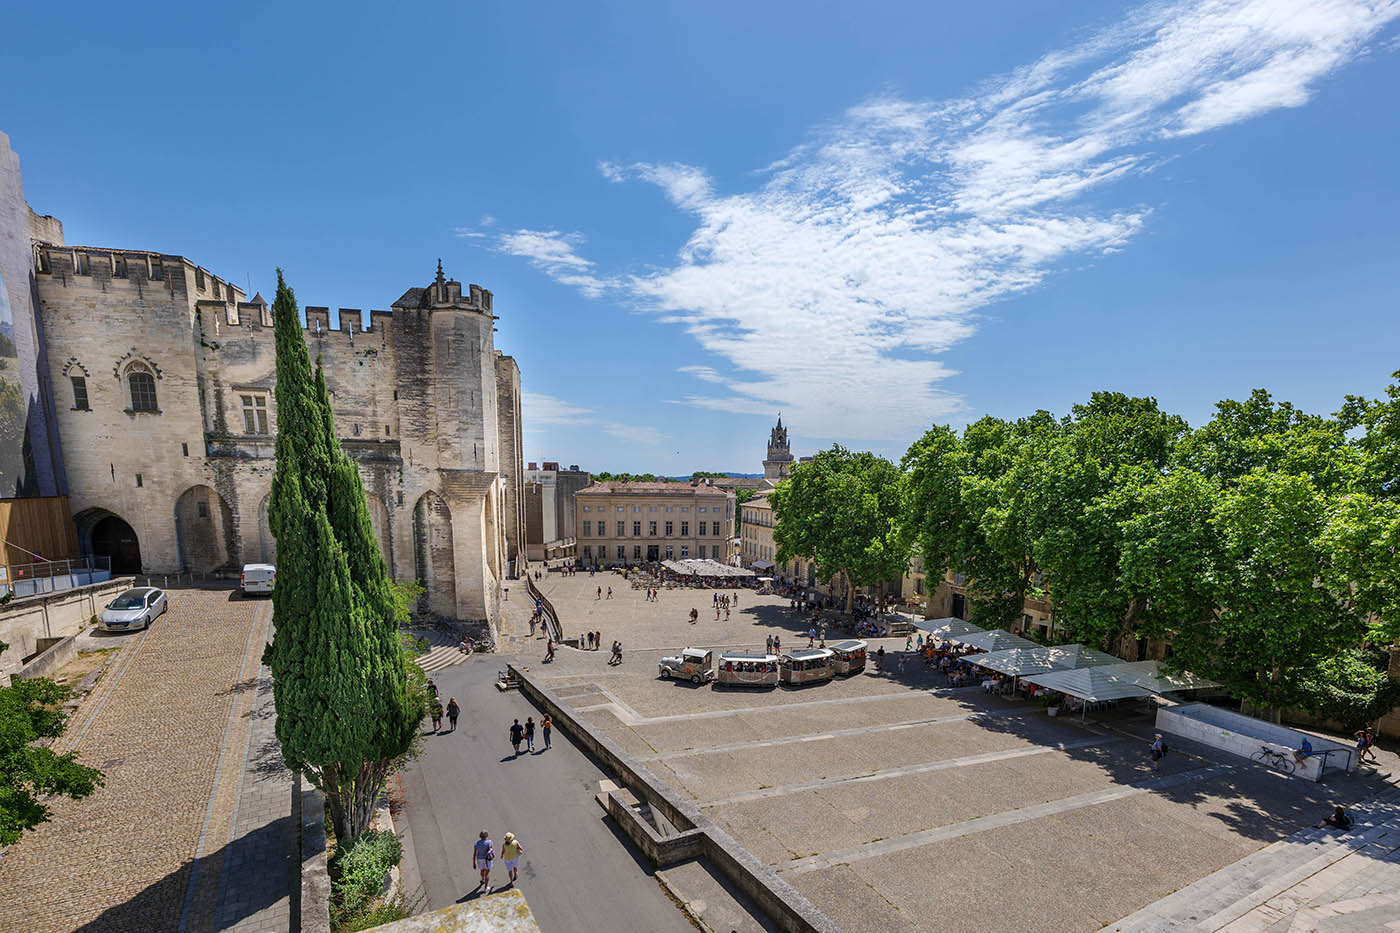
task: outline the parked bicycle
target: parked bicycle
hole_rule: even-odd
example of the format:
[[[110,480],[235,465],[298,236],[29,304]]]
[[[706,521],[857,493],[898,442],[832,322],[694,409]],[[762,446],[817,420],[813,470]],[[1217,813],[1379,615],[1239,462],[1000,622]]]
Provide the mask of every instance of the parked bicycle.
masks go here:
[[[1296,764],[1289,753],[1276,750],[1267,746],[1261,746],[1260,751],[1251,756],[1252,760],[1260,762],[1278,770],[1285,774],[1292,774],[1296,768]]]

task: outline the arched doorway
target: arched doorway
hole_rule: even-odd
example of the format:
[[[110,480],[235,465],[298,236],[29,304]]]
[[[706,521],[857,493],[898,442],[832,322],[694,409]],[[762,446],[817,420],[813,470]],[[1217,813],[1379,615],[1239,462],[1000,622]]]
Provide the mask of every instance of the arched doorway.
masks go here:
[[[413,532],[416,574],[425,588],[428,610],[436,615],[453,619],[457,616],[452,517],[446,501],[435,492],[427,491],[416,503],[413,514]]]
[[[233,568],[238,559],[238,549],[232,538],[234,525],[232,511],[217,491],[205,485],[197,485],[186,490],[177,500],[175,507],[175,523],[182,570],[187,572],[206,573]]]
[[[142,569],[139,541],[135,532],[126,521],[110,513],[102,513],[90,526],[88,541],[90,551],[94,556],[110,558],[112,574],[139,574]]]

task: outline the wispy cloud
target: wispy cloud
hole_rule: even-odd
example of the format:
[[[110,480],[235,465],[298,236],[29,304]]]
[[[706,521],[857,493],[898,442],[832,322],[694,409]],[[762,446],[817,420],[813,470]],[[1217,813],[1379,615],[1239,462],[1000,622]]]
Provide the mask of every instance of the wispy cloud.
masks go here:
[[[584,239],[580,233],[565,233],[555,230],[535,230],[521,229],[500,236],[497,245],[499,251],[526,258],[538,269],[563,284],[576,287],[589,297],[599,297],[612,283],[593,274],[594,264],[576,253],[576,248]]]
[[[538,434],[538,425],[563,425],[583,427],[601,431],[616,439],[641,444],[653,444],[661,440],[669,439],[667,435],[648,425],[624,423],[600,419],[594,409],[579,406],[546,393],[522,392],[524,417],[523,424],[527,430]]]
[[[593,414],[593,409],[577,406],[550,395],[526,391],[522,393],[522,401],[527,420],[532,423],[557,424],[570,424],[587,423]]]
[[[664,163],[600,164],[610,181],[641,180],[658,186],[676,208],[693,216],[695,228],[669,268],[628,277],[602,275],[578,251],[581,235],[522,229],[497,239],[498,250],[527,258],[543,272],[594,297],[608,294],[658,313],[658,321],[681,324],[727,372],[708,367],[682,368],[702,382],[723,385],[723,393],[689,395],[686,404],[736,412],[782,410],[826,435],[857,439],[908,431],[957,409],[962,401],[942,388],[953,372],[936,357],[975,332],[979,308],[1034,286],[1062,265],[1119,250],[1149,222],[1147,206],[1112,201],[1113,182],[1144,174],[1173,154],[1175,141],[1308,101],[1326,75],[1357,57],[1400,12],[1400,0],[1200,0],[1153,4],[1071,48],[1057,50],[956,100],[919,101],[884,95],[852,108],[761,172],[753,190],[726,194],[697,166]]]

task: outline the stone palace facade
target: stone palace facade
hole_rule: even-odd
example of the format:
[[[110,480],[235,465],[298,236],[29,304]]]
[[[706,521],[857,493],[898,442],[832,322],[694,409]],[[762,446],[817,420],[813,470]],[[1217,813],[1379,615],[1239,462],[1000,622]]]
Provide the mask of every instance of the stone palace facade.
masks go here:
[[[148,251],[66,246],[58,222],[34,214],[31,228],[36,327],[78,536],[84,552],[111,557],[114,571],[156,573],[234,571],[244,563],[277,559],[267,519],[276,426],[274,339],[270,306],[183,256]],[[428,608],[440,617],[496,621],[503,580],[524,563],[520,373],[513,358],[494,348],[492,292],[446,278],[439,261],[436,277],[425,286],[410,288],[384,312],[306,306],[305,338],[312,357],[322,360],[341,442],[360,467],[379,544],[393,577],[422,579]]]

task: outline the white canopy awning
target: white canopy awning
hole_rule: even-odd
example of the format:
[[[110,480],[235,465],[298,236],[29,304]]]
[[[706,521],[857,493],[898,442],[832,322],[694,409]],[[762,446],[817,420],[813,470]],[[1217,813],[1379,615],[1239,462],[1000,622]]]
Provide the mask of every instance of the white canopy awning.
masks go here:
[[[775,564],[771,561],[763,560],[755,560],[750,563],[750,567],[756,570],[763,570],[775,568]]]
[[[948,636],[953,640],[970,647],[989,652],[996,652],[1019,648],[1033,648],[1038,647],[1036,643],[1001,629],[994,630],[957,636]]]
[[[983,632],[983,628],[955,617],[949,617],[935,620],[915,620],[914,626],[936,637],[948,637]]]
[[[1010,649],[987,654],[970,656],[967,661],[987,669],[1011,676],[1024,676],[1030,674],[1120,663],[1122,659],[1078,644],[1060,646]]]
[[[1158,694],[1177,691],[1214,687],[1219,687],[1217,683],[1185,671],[1173,673],[1163,671],[1161,662],[1153,660],[1137,662],[1120,662],[1104,668],[1115,677],[1132,683]]]
[[[1091,702],[1148,696],[1152,692],[1127,680],[1118,678],[1106,672],[1109,666],[1097,666],[1028,675],[1022,678],[1031,683]]]

